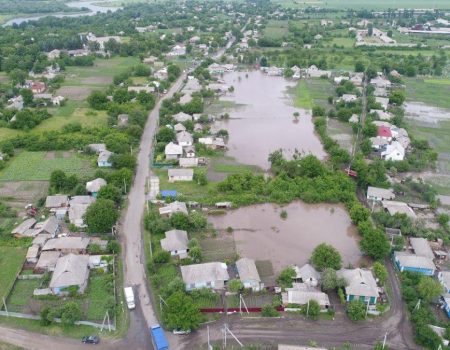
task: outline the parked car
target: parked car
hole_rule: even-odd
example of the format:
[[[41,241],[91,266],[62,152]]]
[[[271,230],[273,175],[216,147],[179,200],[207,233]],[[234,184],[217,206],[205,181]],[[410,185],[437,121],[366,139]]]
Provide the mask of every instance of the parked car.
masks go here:
[[[97,336],[92,335],[90,336],[85,336],[82,338],[82,342],[85,344],[98,344],[100,340],[101,339]]]
[[[191,333],[191,330],[174,329],[173,332],[174,335],[187,335]]]

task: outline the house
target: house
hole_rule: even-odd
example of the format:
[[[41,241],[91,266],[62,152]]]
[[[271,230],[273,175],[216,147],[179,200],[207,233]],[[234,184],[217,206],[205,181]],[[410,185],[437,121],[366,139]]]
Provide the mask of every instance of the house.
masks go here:
[[[201,138],[197,139],[200,144],[204,144],[207,148],[214,149],[225,149],[226,147],[225,143],[223,139],[223,138],[208,136],[210,137]]]
[[[393,118],[392,114],[383,110],[373,109],[372,108],[369,112],[369,114],[376,113],[379,119],[382,120],[388,121],[392,119]]]
[[[405,150],[403,146],[397,141],[393,141],[391,144],[387,145],[385,150],[381,153],[381,157],[387,161],[389,160],[396,161],[401,161],[404,159],[405,155]]]
[[[100,151],[97,161],[98,167],[111,167],[112,165],[110,158],[113,154],[113,153],[107,150],[102,150],[104,151]]]
[[[100,178],[97,178],[97,179],[90,181],[86,183],[86,189],[87,193],[93,196],[93,197],[97,197],[99,191],[102,187],[107,185],[107,183],[104,179]]]
[[[215,289],[223,289],[226,283],[229,279],[229,276],[226,264],[219,262],[211,262],[207,263],[198,264],[181,266],[181,270],[182,278],[185,284],[186,291],[204,288]]]
[[[106,145],[104,143],[100,143],[98,144],[89,144],[88,147],[89,150],[98,154],[103,151],[106,151]]]
[[[71,198],[69,204],[70,206],[68,214],[69,214],[69,221],[73,224],[78,227],[85,227],[84,220],[84,215],[87,209],[96,199],[95,197],[87,196],[75,196]]]
[[[173,213],[177,213],[179,212],[188,215],[188,211],[185,203],[176,201],[168,204],[165,207],[159,208],[159,212],[161,216],[168,216],[170,217]]]
[[[129,115],[127,114],[119,114],[117,118],[118,120],[118,126],[121,127],[126,127],[128,125],[129,119]]]
[[[51,103],[52,101],[53,106],[61,106],[61,104],[65,101],[65,97],[58,95],[59,96],[55,96],[51,98]]]
[[[346,280],[347,284],[345,288],[346,297],[346,301],[359,300],[370,305],[375,305],[379,296],[377,284],[375,279],[373,276],[371,271],[366,269],[357,268],[355,269],[342,269],[337,272],[338,277],[342,277]]]
[[[300,268],[297,266],[293,266],[293,268],[296,274],[295,281],[301,283],[303,283],[309,286],[314,287],[318,286],[320,278],[320,274],[313,266],[309,264],[305,264]]]
[[[179,145],[183,147],[188,146],[192,146],[193,144],[193,138],[191,134],[189,132],[185,131],[180,131],[182,132],[178,132],[176,136],[176,139]]]
[[[58,251],[64,254],[82,254],[86,253],[88,246],[90,242],[90,238],[69,236],[71,237],[65,237],[55,238],[48,240],[45,244],[42,249],[44,251]]]
[[[370,84],[378,88],[384,88],[386,89],[391,87],[391,82],[387,79],[383,77],[379,76],[370,80]]]
[[[26,262],[29,263],[33,264],[37,263],[39,255],[40,247],[37,245],[32,245],[32,246],[28,248],[26,256]]]
[[[177,159],[181,157],[183,153],[183,149],[181,145],[176,144],[172,142],[169,142],[165,147],[165,158],[168,160]]]
[[[164,67],[158,70],[154,73],[154,77],[160,80],[166,80],[168,77],[168,71],[166,67]]]
[[[394,190],[369,186],[367,190],[367,199],[373,201],[377,201],[390,200],[395,199],[395,195],[393,191]]]
[[[36,220],[33,218],[29,218],[24,221],[13,229],[11,233],[17,238],[24,237],[29,237],[33,235],[34,231],[33,227],[36,224]]]
[[[154,93],[155,91],[155,87],[153,86],[128,86],[127,91],[130,92],[134,92],[138,93],[141,92],[150,93]]]
[[[394,201],[383,200],[382,203],[384,209],[392,216],[396,214],[404,214],[412,219],[416,219],[417,217],[413,210],[405,203],[404,202]]]
[[[49,286],[53,294],[58,295],[64,295],[68,294],[68,287],[76,287],[78,293],[82,294],[87,287],[89,275],[89,255],[81,255],[69,254],[59,258],[57,261]]]
[[[413,250],[416,255],[426,257],[432,260],[435,258],[434,254],[428,242],[425,238],[411,237],[410,240],[410,244]]]
[[[236,264],[237,272],[240,280],[245,288],[256,292],[261,290],[263,286],[258,272],[256,266],[255,261],[252,259],[246,258],[242,258],[238,260],[237,259]]]
[[[175,132],[178,132],[176,133],[186,131],[186,127],[182,124],[180,123],[178,123],[174,125],[174,128]]]
[[[392,140],[392,133],[389,127],[382,125],[380,125],[379,127],[378,125],[377,136],[386,140],[389,142]]]
[[[184,151],[186,158],[194,158],[195,156],[195,147],[193,146],[186,146],[188,147],[184,147]]]
[[[171,117],[177,122],[182,123],[188,121],[192,121],[192,116],[183,112],[180,112],[176,114]]]
[[[444,292],[446,293],[450,293],[450,271],[439,271],[438,275],[438,279],[444,288]]]
[[[373,93],[374,96],[379,97],[388,97],[388,93],[386,89],[385,88],[381,88],[375,87],[375,89]]]
[[[49,60],[53,60],[59,58],[60,56],[61,51],[57,49],[55,49],[51,51],[46,54],[48,59]]]
[[[182,230],[173,230],[165,232],[165,237],[160,241],[162,249],[171,253],[171,256],[177,256],[181,259],[186,258],[189,250],[188,245],[188,241],[189,243],[187,232]]]
[[[307,77],[314,77],[318,78],[322,76],[325,76],[330,77],[332,72],[319,69],[317,66],[313,65],[310,66],[310,67],[306,69],[306,73],[305,71]]]
[[[383,97],[375,97],[375,102],[379,103],[385,111],[386,110],[387,110],[389,103],[389,98]]]
[[[45,208],[49,209],[53,209],[62,208],[68,207],[69,203],[69,199],[67,195],[53,195],[51,196],[47,196],[46,199]]]
[[[35,235],[42,234],[49,234],[53,237],[54,237],[59,233],[60,229],[60,225],[57,218],[54,216],[50,216],[48,219],[43,222],[37,223],[34,228],[35,230]]]
[[[180,158],[179,161],[179,165],[181,168],[185,168],[196,167],[198,166],[198,158]]]
[[[22,110],[24,106],[23,96],[19,95],[8,100],[8,104],[6,108],[9,109],[13,109]]]
[[[434,262],[430,259],[426,257],[420,256],[406,252],[396,251],[394,253],[394,261],[396,266],[401,272],[408,271],[415,272],[430,276],[434,275],[436,268]]]
[[[354,94],[343,94],[341,98],[340,97],[340,101],[344,101],[346,103],[354,102],[358,100],[358,97]]]
[[[51,238],[52,238],[50,234],[44,233],[43,234],[39,234],[33,239],[32,244],[32,245],[36,245],[40,247],[41,248],[44,246],[45,242]]]
[[[42,93],[46,90],[46,86],[44,82],[39,82],[40,81],[36,82],[32,82],[30,85],[30,90],[31,90],[33,94],[38,94]]]
[[[383,150],[386,148],[389,143],[385,138],[377,137],[371,137],[370,140],[372,145],[372,149],[376,151]]]
[[[223,74],[225,72],[225,68],[222,66],[216,63],[212,63],[208,68],[209,73],[213,75],[219,74]]]
[[[192,181],[194,173],[193,169],[169,169],[168,172],[168,182],[185,181]]]
[[[302,283],[293,283],[293,288],[286,288],[285,292],[281,293],[282,297],[282,302],[285,307],[288,306],[289,308],[289,304],[306,305],[312,300],[316,301],[319,305],[322,310],[328,309],[330,305],[328,295],[320,291],[315,288]]]
[[[54,271],[57,262],[60,256],[61,256],[61,252],[57,251],[42,251],[36,264],[34,270],[35,271],[40,273],[48,271]]]

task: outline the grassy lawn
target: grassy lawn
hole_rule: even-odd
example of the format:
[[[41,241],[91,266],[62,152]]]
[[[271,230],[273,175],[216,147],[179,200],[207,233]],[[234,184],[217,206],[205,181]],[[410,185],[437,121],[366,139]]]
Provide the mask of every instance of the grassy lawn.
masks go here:
[[[425,103],[434,106],[444,108],[450,108],[450,100],[448,97],[450,93],[450,79],[426,79],[408,78],[404,78],[406,86],[407,92],[407,99],[413,101],[417,101]]]
[[[264,30],[264,36],[275,39],[279,39],[286,35],[288,32],[288,21],[278,20],[269,20],[268,24]]]
[[[5,169],[0,172],[0,180],[18,181],[19,180],[49,180],[51,173],[55,170],[62,170],[68,174],[86,175],[92,175],[96,172],[92,165],[92,161],[73,152],[63,152],[59,151],[53,152],[32,152],[24,151],[15,157],[10,161]]]
[[[19,347],[6,343],[0,341],[0,350],[20,350],[24,348]]]
[[[341,37],[337,38],[333,38],[331,42],[330,41],[330,46],[334,45],[341,46],[346,47],[344,48],[349,48],[353,47],[355,43],[355,39],[347,37]]]
[[[28,306],[33,296],[34,289],[39,288],[41,284],[41,279],[31,279],[29,280],[17,280],[11,293],[7,300],[8,310],[12,312],[21,312],[28,313]]]
[[[317,78],[317,79],[300,80],[297,86],[294,91],[294,105],[299,108],[310,109],[316,104],[326,106],[328,96],[333,95],[333,87],[329,80]]]
[[[92,320],[102,320],[111,303],[114,304],[114,298],[112,288],[113,282],[110,274],[103,274],[92,272],[89,282],[88,291],[88,302],[87,319]]]
[[[54,110],[54,116],[41,123],[35,130],[37,132],[42,131],[59,130],[69,123],[79,122],[83,127],[101,127],[106,125],[108,117],[106,111],[95,111],[89,108],[78,108],[74,106],[77,103],[73,101],[69,101],[67,106]]]
[[[1,265],[0,274],[0,300],[4,297],[7,292],[14,282],[16,274],[20,271],[25,258],[26,252],[26,248],[6,247],[0,247],[0,267]]]
[[[213,170],[217,172],[226,173],[234,173],[257,172],[259,171],[258,167],[249,165],[241,164],[227,164],[215,162],[213,164]]]

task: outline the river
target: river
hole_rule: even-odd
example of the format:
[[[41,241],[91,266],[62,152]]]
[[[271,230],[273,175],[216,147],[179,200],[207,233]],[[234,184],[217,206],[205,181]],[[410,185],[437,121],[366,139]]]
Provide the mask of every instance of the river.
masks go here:
[[[295,150],[307,154],[312,154],[322,159],[326,156],[321,143],[315,132],[310,112],[305,110],[294,108],[292,104],[292,97],[287,90],[296,84],[281,77],[275,76],[269,76],[259,71],[225,73],[223,78],[228,86],[233,86],[235,90],[220,99],[224,101],[232,102],[236,106],[225,110],[231,115],[229,119],[216,122],[215,128],[228,130],[229,134],[227,155],[232,156],[237,162],[258,166],[265,170],[269,169],[268,155],[272,152],[281,148],[286,157],[291,157]],[[301,114],[296,120],[293,116],[294,112]]]
[[[64,13],[46,14],[34,16],[21,17],[17,17],[10,20],[3,24],[3,27],[8,26],[15,24],[20,24],[24,22],[38,20],[42,18],[50,16],[59,18],[70,17],[90,16],[94,15],[98,13],[105,13],[109,11],[113,12],[117,11],[120,7],[106,7],[98,5],[102,1],[96,1],[84,1],[70,2],[66,4],[69,7],[82,9],[80,8],[86,8],[90,10],[90,12],[68,13]]]

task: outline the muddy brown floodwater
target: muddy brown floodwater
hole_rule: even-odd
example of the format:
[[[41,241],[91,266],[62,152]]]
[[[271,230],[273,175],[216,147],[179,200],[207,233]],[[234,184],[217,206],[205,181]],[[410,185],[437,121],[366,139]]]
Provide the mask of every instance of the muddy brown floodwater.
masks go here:
[[[269,76],[259,71],[241,72],[226,73],[223,78],[229,86],[233,86],[235,90],[232,94],[222,97],[222,100],[231,101],[239,105],[228,111],[231,119],[217,122],[214,127],[228,129],[230,136],[228,142],[228,148],[227,155],[234,157],[238,162],[258,166],[265,170],[269,169],[268,155],[273,151],[281,148],[286,157],[291,157],[295,150],[308,154],[313,154],[320,159],[324,158],[326,154],[318,137],[315,133],[310,113],[305,110],[294,108],[292,104],[292,98],[286,90],[296,84],[286,81],[283,77]],[[296,121],[293,116],[293,112],[299,112],[300,115]]]
[[[307,262],[314,248],[319,244],[325,242],[334,246],[341,254],[344,266],[351,264],[356,266],[361,258],[361,254],[358,244],[359,237],[357,231],[344,207],[340,205],[320,204],[306,204],[300,201],[296,201],[282,207],[267,203],[244,207],[228,212],[222,216],[211,216],[207,219],[215,228],[221,231],[232,226],[237,251],[240,256],[260,260],[271,260],[275,274],[279,273],[283,268],[293,264],[301,265]],[[280,216],[282,209],[288,213],[287,218],[283,220]]]

